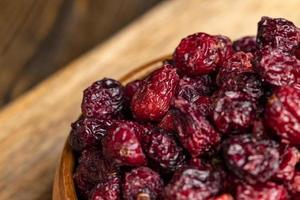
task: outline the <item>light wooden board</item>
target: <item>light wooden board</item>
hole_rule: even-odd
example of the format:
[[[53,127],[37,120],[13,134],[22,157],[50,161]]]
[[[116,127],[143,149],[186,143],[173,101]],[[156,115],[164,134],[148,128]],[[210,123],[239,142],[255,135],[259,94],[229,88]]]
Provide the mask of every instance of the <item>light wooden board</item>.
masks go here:
[[[193,32],[202,31],[214,34],[221,33],[234,38],[248,34],[255,34],[257,21],[263,15],[286,17],[300,26],[300,1],[294,0],[243,0],[175,0],[162,3],[102,45],[72,63],[43,83],[2,110],[0,116],[0,199],[50,199],[54,172],[64,141],[69,131],[69,124],[79,115],[82,90],[94,81],[105,76],[118,79],[127,72],[154,58],[170,53],[178,43],[181,38]]]

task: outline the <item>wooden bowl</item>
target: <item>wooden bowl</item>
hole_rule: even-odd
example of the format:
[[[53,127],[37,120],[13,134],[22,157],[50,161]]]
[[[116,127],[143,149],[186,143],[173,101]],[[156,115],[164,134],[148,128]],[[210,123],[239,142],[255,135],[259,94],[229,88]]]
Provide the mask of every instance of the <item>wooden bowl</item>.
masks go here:
[[[70,145],[66,142],[61,156],[59,164],[57,167],[54,180],[53,189],[53,195],[52,200],[77,200],[77,196],[76,194],[72,176],[73,176],[74,164],[74,155]],[[138,79],[143,77],[153,70],[161,65],[162,61],[163,61],[171,57],[169,56],[165,56],[160,58],[146,64],[142,66],[138,67],[121,78],[120,81],[124,84],[133,80]]]

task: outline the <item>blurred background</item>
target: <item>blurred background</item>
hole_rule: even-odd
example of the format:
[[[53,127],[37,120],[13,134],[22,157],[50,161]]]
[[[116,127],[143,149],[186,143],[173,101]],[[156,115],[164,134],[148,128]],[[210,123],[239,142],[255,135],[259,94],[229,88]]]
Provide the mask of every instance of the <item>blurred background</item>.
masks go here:
[[[0,0],[0,108],[32,87],[74,59],[111,36],[136,18],[141,15],[161,0],[53,0],[49,1],[43,0]]]

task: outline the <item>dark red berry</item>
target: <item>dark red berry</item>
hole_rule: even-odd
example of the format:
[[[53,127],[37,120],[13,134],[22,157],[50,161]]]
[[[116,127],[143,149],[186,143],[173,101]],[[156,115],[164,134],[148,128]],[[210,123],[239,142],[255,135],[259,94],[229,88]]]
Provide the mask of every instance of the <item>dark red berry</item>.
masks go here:
[[[193,75],[201,75],[209,73],[216,70],[220,61],[220,57],[219,53],[220,43],[219,39],[215,36],[212,36],[205,33],[197,33],[187,37],[182,40],[175,50],[174,55],[173,53],[173,58],[175,62],[175,66],[182,72],[186,74]]]
[[[234,200],[232,196],[229,194],[222,194],[222,195],[208,199],[211,200]]]
[[[122,85],[116,80],[104,78],[104,79],[98,81],[92,84],[91,86],[84,90],[82,105],[81,106],[83,115],[88,117],[109,118],[116,116],[119,114],[123,107],[124,100],[123,89]]]
[[[129,172],[125,173],[125,178],[123,184],[123,198],[127,200],[148,199],[154,200],[159,198],[162,192],[163,188],[163,181],[160,177],[159,174],[149,168],[145,167],[140,167],[134,169]]]
[[[146,165],[147,161],[142,149],[139,139],[143,133],[143,129],[135,122],[123,121],[117,121],[109,128],[107,134],[102,140],[104,155],[108,157],[113,159],[116,163],[120,165],[135,166],[139,166]]]
[[[165,115],[168,110],[173,96],[177,85],[179,80],[176,70],[172,66],[165,64],[164,66],[153,72],[150,75],[138,89],[134,95],[131,102],[131,108],[134,115],[137,119],[142,120],[149,120],[158,121]]]
[[[235,77],[239,74],[253,72],[252,62],[253,60],[253,55],[250,53],[241,52],[237,52],[233,54],[231,58],[228,59],[220,69],[218,73],[216,81],[219,86],[222,86],[222,84],[231,79]]]
[[[257,48],[256,41],[256,37],[254,36],[245,36],[233,42],[233,48],[236,52],[241,51],[248,53],[248,52],[254,54],[256,52]]]
[[[124,95],[127,101],[130,102],[131,102],[131,100],[135,93],[142,84],[144,82],[141,80],[135,80],[133,81],[132,81],[126,84],[124,88]]]
[[[289,191],[293,196],[294,197],[298,197],[299,199],[300,195],[300,171],[296,171],[294,177],[290,181],[286,183],[287,187],[287,188]]]
[[[102,119],[87,117],[81,116],[76,122],[72,123],[72,129],[70,133],[69,142],[74,150],[78,151],[82,151],[85,148],[93,147],[97,147],[100,148],[101,146],[101,139],[106,133],[109,126],[111,125],[112,121],[108,119]]]
[[[294,176],[296,164],[299,162],[300,156],[298,149],[294,147],[290,147],[285,145],[282,146],[285,146],[281,148],[281,156],[279,168],[277,172],[275,173],[274,177],[276,180],[280,180],[283,182],[285,182],[291,180]]]
[[[257,140],[249,135],[238,135],[240,136],[235,136],[228,139],[223,143],[223,151],[224,157],[229,169],[233,173],[241,179],[246,180],[249,184],[254,184],[258,182],[265,182],[273,176],[276,172],[278,170],[280,157],[277,145],[274,141],[270,140]]]
[[[188,112],[183,109],[182,110],[176,109],[174,112],[174,124],[181,143],[188,151],[192,157],[196,157],[203,154],[207,153],[211,151],[219,144],[220,140],[220,136],[200,112],[192,110]]]
[[[85,197],[89,196],[90,191],[98,182],[102,182],[107,180],[118,176],[118,169],[109,161],[104,158],[101,151],[99,150],[91,149],[87,149],[82,152],[80,159],[79,157],[79,164],[76,169],[74,175],[74,181],[77,188],[80,194]]]
[[[90,196],[89,200],[120,200],[121,195],[120,186],[120,179],[119,177],[115,177],[113,178],[103,182],[98,183],[92,190]]]
[[[274,92],[273,96],[269,99],[266,107],[265,118],[266,122],[270,128],[274,129],[284,142],[294,144],[300,144],[300,90],[294,88],[290,86],[286,86],[280,88]]]
[[[259,77],[256,73],[240,73],[242,74],[238,74],[234,77],[224,82],[220,89],[220,90],[227,91],[240,91],[245,93],[254,98],[258,99],[263,96],[264,92],[263,89],[262,82]]]
[[[272,182],[268,182],[266,183],[253,185],[241,184],[237,186],[235,199],[238,200],[288,200],[288,194],[286,189],[281,185]]]
[[[189,200],[193,199],[202,200],[206,200],[211,197],[219,193],[222,187],[221,180],[221,176],[219,172],[212,170],[212,171],[204,169],[198,169],[194,167],[186,167],[176,171],[171,181],[165,188],[165,200]]]
[[[155,167],[158,166],[158,169],[164,173],[164,172],[173,171],[178,168],[182,165],[185,159],[185,154],[184,156],[183,150],[177,143],[173,134],[162,129],[155,129],[150,132],[148,137],[146,141],[142,141],[145,143],[143,147],[144,150],[149,159],[150,166],[151,165]]]
[[[219,55],[220,59],[218,65],[221,66],[232,56],[234,52],[232,44],[232,41],[227,36],[219,35],[214,36],[218,39],[219,49]]]
[[[252,136],[255,138],[259,140],[262,139],[268,139],[270,138],[269,131],[265,126],[263,122],[263,120],[259,119],[260,120],[255,120],[253,123],[252,132]]]
[[[257,39],[257,43],[260,48],[267,46],[270,46],[275,49],[280,49],[287,52],[291,52],[292,51],[299,46],[300,37],[300,33],[298,29],[292,22],[282,18],[276,18],[262,17],[258,24]]]
[[[256,116],[257,105],[253,98],[246,94],[241,92],[228,91],[224,93],[224,96],[217,98],[214,108],[213,113],[213,119],[214,123],[218,130],[222,132],[222,133],[231,134],[239,133],[245,130],[251,126]]]
[[[191,78],[192,77],[184,76],[184,77],[180,79],[175,95],[175,99],[183,99],[188,101],[189,102],[195,102],[199,97],[200,96],[206,96],[211,94],[213,90],[213,81],[210,75],[204,75],[203,76],[199,76]]]
[[[264,81],[270,84],[277,86],[281,86],[290,85],[297,82],[300,77],[300,61],[295,57],[282,52],[283,51],[277,50],[273,50],[265,48],[265,49],[260,50],[259,62],[258,62],[256,66],[259,73]]]
[[[173,115],[172,110],[169,110],[163,118],[158,125],[158,127],[162,128],[168,131],[175,131],[174,120],[174,113]]]

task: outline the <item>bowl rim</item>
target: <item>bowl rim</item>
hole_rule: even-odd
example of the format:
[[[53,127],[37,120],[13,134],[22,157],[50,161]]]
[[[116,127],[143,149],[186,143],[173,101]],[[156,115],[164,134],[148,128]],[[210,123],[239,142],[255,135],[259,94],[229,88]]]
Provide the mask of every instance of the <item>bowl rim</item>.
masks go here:
[[[53,184],[52,197],[53,200],[60,200],[64,199],[69,200],[78,200],[73,180],[73,173],[75,166],[75,158],[74,153],[71,147],[68,142],[69,138],[69,133],[66,139],[61,156],[60,157],[58,165],[57,165]],[[123,85],[130,81],[143,77],[154,69],[155,69],[154,65],[158,65],[158,68],[162,62],[168,59],[170,59],[173,57],[170,55],[165,55],[151,61],[139,67],[135,68],[124,75],[119,80]]]

